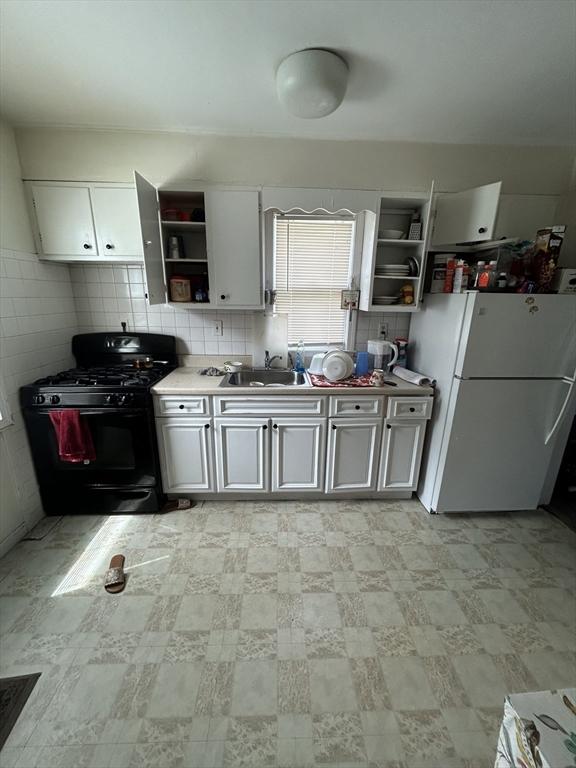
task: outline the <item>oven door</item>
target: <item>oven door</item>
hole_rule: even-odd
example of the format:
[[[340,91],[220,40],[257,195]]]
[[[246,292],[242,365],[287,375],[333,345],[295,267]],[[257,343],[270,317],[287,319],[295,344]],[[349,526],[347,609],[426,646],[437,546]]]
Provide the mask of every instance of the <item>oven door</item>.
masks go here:
[[[155,486],[157,481],[156,445],[152,419],[146,409],[80,409],[81,417],[85,419],[92,436],[97,458],[89,463],[71,463],[60,459],[56,433],[49,416],[49,409],[28,409],[25,414],[26,425],[39,483],[43,487],[60,485],[61,489],[70,490],[74,487],[105,487],[114,488],[130,486]]]

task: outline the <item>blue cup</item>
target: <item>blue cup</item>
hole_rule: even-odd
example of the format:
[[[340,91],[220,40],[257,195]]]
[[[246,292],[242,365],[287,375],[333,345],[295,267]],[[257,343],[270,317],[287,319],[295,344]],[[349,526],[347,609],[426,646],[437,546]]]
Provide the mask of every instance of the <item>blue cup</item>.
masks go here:
[[[365,375],[369,373],[369,353],[361,351],[356,353],[356,363],[355,370],[356,376],[361,376]]]

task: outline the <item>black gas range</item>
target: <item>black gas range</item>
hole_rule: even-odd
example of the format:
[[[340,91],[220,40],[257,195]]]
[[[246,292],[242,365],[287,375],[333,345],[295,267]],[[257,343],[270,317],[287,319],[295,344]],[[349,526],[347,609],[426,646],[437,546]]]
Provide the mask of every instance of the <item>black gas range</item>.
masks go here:
[[[48,515],[62,514],[156,512],[162,507],[163,499],[150,388],[177,366],[174,336],[144,333],[91,333],[73,336],[72,349],[78,367],[41,379],[21,388],[20,399],[44,509]],[[93,459],[73,463],[62,458],[58,437],[51,414],[75,410],[93,445]]]

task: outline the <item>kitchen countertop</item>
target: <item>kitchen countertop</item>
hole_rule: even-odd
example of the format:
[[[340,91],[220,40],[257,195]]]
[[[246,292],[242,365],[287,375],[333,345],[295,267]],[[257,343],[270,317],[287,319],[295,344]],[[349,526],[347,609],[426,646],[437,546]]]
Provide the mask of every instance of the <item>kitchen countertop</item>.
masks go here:
[[[179,367],[151,388],[154,395],[227,395],[279,396],[284,393],[291,395],[335,395],[372,396],[377,395],[428,396],[433,395],[434,391],[432,387],[417,386],[404,381],[391,374],[386,377],[398,386],[368,387],[339,387],[327,388],[310,385],[275,387],[254,387],[250,386],[220,387],[221,376],[210,377],[199,373],[201,369],[189,367]]]

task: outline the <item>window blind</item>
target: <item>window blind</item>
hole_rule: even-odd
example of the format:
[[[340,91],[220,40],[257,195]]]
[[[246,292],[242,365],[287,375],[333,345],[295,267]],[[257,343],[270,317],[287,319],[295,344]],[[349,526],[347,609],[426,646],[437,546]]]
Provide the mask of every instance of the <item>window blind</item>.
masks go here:
[[[274,251],[276,306],[277,311],[288,314],[288,342],[294,345],[302,339],[305,344],[341,344],[345,338],[347,311],[341,309],[341,290],[349,286],[351,258],[354,232],[354,220],[324,217],[305,217],[276,215],[274,219]]]

